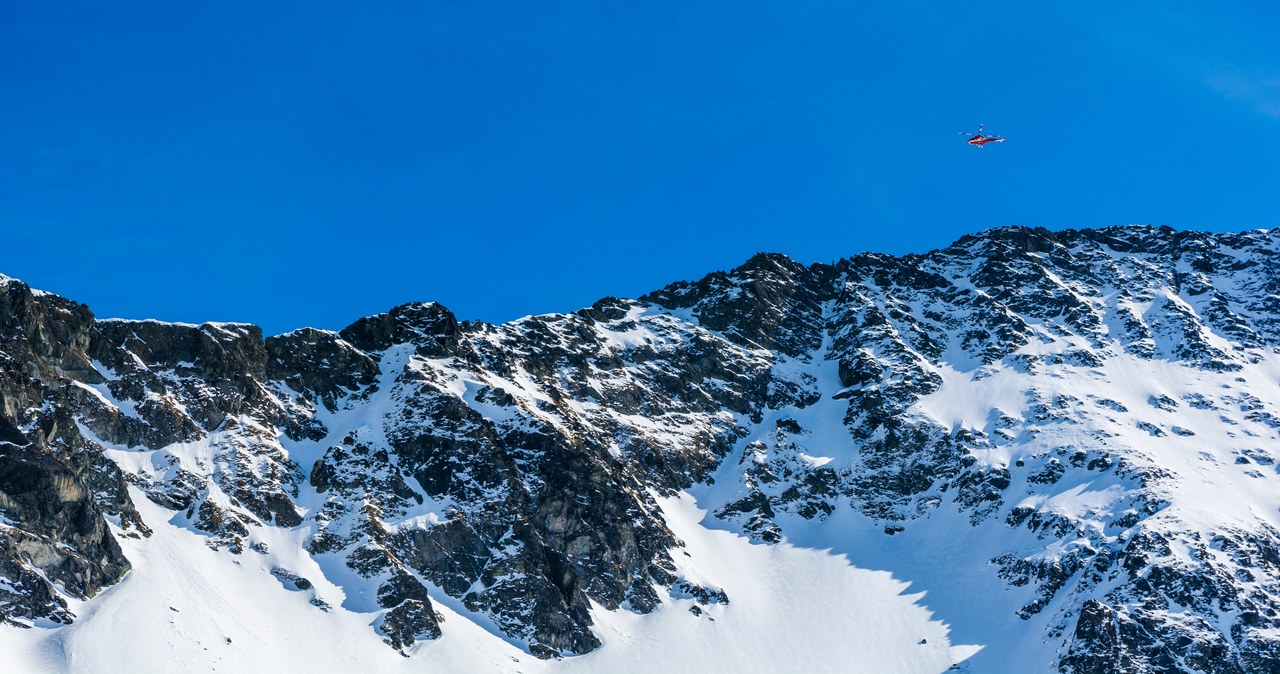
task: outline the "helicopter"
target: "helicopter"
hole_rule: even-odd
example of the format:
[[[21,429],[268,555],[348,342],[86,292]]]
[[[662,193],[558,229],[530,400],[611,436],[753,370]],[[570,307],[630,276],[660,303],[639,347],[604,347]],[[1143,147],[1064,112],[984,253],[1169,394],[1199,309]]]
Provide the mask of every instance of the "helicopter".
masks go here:
[[[975,134],[971,134],[967,132],[961,132],[961,135],[965,135],[970,136],[966,143],[982,148],[985,144],[995,142],[1003,142],[1007,138],[1000,136],[989,136],[983,134],[983,126],[980,122],[979,131]]]

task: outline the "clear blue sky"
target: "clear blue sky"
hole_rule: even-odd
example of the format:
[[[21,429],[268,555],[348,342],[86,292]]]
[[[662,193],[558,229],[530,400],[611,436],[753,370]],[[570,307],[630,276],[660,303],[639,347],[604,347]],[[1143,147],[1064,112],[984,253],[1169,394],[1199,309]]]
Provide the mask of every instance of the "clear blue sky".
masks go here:
[[[336,328],[405,301],[440,300],[463,318],[503,321],[531,313],[573,310],[605,295],[634,296],[672,281],[734,266],[758,251],[780,251],[804,262],[829,261],[866,250],[922,253],[979,228],[1015,224],[1056,228],[1148,223],[1217,231],[1280,225],[1280,3],[778,2],[449,2],[123,2],[7,2],[0,9],[0,272],[90,304],[100,317],[255,321],[272,334],[304,325]],[[967,147],[959,134],[982,123],[1009,141],[983,150]]]

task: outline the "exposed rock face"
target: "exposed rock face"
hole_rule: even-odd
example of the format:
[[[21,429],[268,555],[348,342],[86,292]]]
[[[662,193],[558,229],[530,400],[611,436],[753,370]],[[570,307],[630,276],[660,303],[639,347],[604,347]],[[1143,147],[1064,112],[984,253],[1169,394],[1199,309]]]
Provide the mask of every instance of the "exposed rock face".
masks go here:
[[[635,300],[607,298],[574,314],[531,317],[503,325],[463,322],[439,304],[406,304],[334,332],[304,329],[265,339],[254,325],[96,321],[86,307],[6,279],[0,286],[0,621],[74,620],[61,593],[84,598],[119,580],[129,567],[114,536],[147,535],[126,488],[168,509],[224,554],[256,555],[266,527],[298,529],[319,566],[369,586],[345,608],[380,613],[375,627],[396,650],[448,634],[431,598],[450,598],[541,658],[585,653],[599,647],[589,608],[650,612],[672,596],[725,605],[734,598],[681,577],[672,556],[680,550],[653,496],[691,489],[716,516],[754,539],[773,544],[808,524],[852,516],[871,534],[934,550],[918,533],[950,521],[1001,549],[973,548],[965,562],[1006,585],[1028,640],[1051,643],[1052,666],[1063,672],[1280,672],[1280,519],[1268,497],[1248,496],[1204,510],[1194,485],[1273,485],[1280,414],[1273,373],[1280,347],[1280,233],[1218,235],[1131,226],[1085,231],[991,230],[922,256],[867,255],[807,267],[780,255],[758,255],[738,269],[672,285]],[[310,592],[318,611],[330,608],[305,577],[277,568],[283,591]]]
[[[34,293],[23,284],[6,280],[0,286],[0,581],[0,622],[27,627],[40,620],[67,622],[73,619],[61,594],[85,599],[121,578],[129,566],[104,516],[115,517],[120,536],[148,533],[135,513],[120,470],[77,432],[74,412],[80,395],[74,378],[99,379],[85,352],[93,333],[93,318],[86,307],[51,295]]]

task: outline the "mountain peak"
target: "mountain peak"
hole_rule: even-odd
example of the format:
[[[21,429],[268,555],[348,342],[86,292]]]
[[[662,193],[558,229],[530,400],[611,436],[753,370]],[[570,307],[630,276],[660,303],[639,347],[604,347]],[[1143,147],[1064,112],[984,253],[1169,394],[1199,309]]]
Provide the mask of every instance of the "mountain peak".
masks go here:
[[[340,331],[339,335],[345,340],[366,351],[381,351],[396,344],[413,343],[425,349],[424,353],[439,355],[447,354],[455,347],[459,331],[459,324],[454,314],[442,305],[434,302],[400,304],[385,313],[362,318]]]

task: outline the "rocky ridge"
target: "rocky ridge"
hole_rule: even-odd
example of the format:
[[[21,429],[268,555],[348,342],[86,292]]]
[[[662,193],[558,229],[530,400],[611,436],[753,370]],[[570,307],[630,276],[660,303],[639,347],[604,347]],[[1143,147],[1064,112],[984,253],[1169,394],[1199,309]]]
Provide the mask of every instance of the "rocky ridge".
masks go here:
[[[287,591],[311,592],[314,606],[371,612],[386,643],[405,652],[417,641],[448,637],[431,599],[454,601],[539,658],[565,657],[599,648],[592,608],[648,613],[677,595],[732,606],[733,596],[678,575],[679,547],[654,498],[688,490],[724,524],[766,544],[787,540],[835,546],[854,556],[880,538],[927,559],[942,557],[1003,594],[971,599],[1004,615],[1019,633],[1003,646],[1035,653],[1046,671],[1280,672],[1280,513],[1275,493],[1280,361],[1280,232],[1218,234],[1124,227],[1056,232],[1019,228],[991,229],[922,256],[861,255],[831,264],[802,265],[780,255],[758,255],[737,269],[677,283],[635,300],[608,298],[576,313],[531,317],[503,325],[464,322],[437,304],[407,304],[335,332],[307,329],[265,338],[254,325],[95,320],[87,307],[7,279],[0,285],[0,620],[16,626],[74,621],[63,597],[87,598],[124,578],[129,566],[116,540],[175,523],[200,532],[223,555],[266,555],[263,529],[295,529],[326,576],[348,578],[345,597],[324,597],[293,569],[272,570]],[[142,522],[131,499],[143,497],[174,512],[171,523]],[[958,552],[947,543],[957,535],[996,543]],[[1201,483],[1233,496],[1206,505]]]

